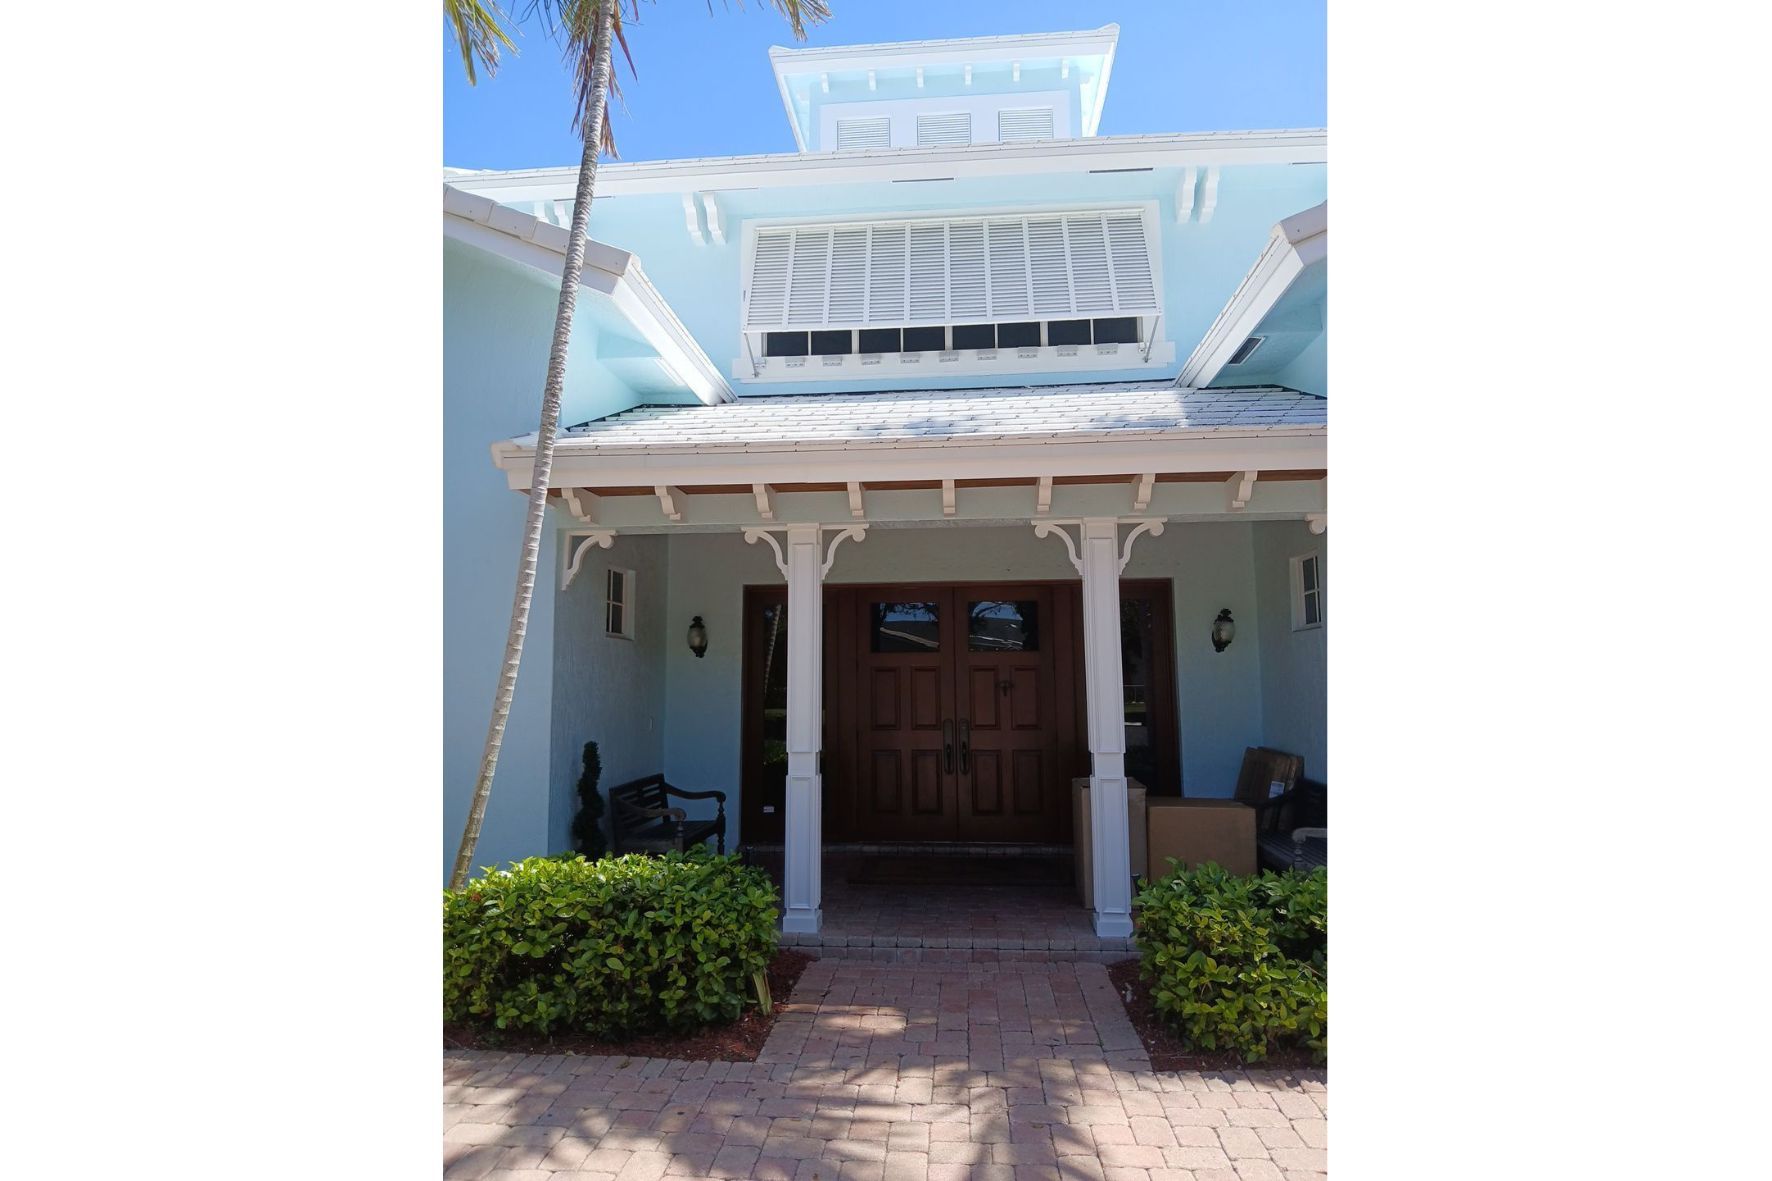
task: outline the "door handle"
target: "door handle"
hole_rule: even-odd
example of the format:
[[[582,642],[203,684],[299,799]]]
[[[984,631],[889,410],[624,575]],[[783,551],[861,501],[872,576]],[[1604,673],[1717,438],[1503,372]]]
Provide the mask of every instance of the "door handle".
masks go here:
[[[954,770],[953,723],[952,719],[944,719],[942,723],[945,772],[951,774]]]
[[[962,719],[959,723],[960,745],[960,772],[964,774],[969,773],[970,738],[970,720]]]

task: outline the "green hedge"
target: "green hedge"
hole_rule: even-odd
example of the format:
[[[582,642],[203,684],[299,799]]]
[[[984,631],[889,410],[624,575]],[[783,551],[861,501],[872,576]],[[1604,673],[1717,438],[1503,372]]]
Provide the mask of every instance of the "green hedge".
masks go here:
[[[446,1022],[546,1034],[574,1032],[600,1038],[691,1027],[735,1019],[756,995],[753,978],[766,969],[776,949],[777,893],[764,872],[740,865],[737,858],[700,852],[652,857],[633,855],[589,861],[577,855],[530,858],[444,894],[444,1009]]]
[[[1326,871],[1271,873],[1246,878],[1232,875],[1213,863],[1190,870],[1179,869],[1145,886],[1134,901],[1143,977],[1150,982],[1156,1011],[1191,1048],[1236,1051],[1253,1063],[1282,1047],[1307,1046],[1321,1060],[1327,1053],[1326,961]]]

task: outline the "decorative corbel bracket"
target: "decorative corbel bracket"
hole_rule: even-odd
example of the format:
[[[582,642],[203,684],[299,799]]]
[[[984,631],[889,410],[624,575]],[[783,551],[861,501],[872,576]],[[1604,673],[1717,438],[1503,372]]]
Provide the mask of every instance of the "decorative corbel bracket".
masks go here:
[[[1225,484],[1228,511],[1236,511],[1244,509],[1250,500],[1258,475],[1257,470],[1244,470],[1232,474]]]
[[[851,538],[858,542],[865,540],[867,525],[857,525],[838,530],[829,543],[820,573],[821,582],[828,573],[833,563],[837,548],[843,540]]]
[[[1076,524],[1080,526],[1080,522],[1070,521],[1061,522],[1041,520],[1033,523],[1034,533],[1037,538],[1044,538],[1055,534],[1063,540],[1070,563],[1080,576],[1083,574],[1082,561],[1075,542],[1063,525]]]
[[[1307,513],[1305,518],[1309,532],[1314,535],[1321,535],[1326,532],[1327,524],[1327,513]]]
[[[1134,542],[1140,536],[1147,532],[1153,537],[1161,535],[1165,528],[1165,520],[1161,518],[1143,520],[1137,523],[1124,539],[1121,555],[1118,564],[1118,572],[1123,573],[1129,562]]]
[[[563,573],[561,585],[561,591],[568,589],[578,573],[589,550],[594,547],[605,549],[611,548],[617,531],[609,529],[575,530],[567,534],[570,559]]]
[[[747,543],[753,544],[760,540],[767,542],[774,555],[774,561],[785,580],[788,576],[788,569],[786,559],[780,544],[774,536],[774,531],[760,528],[745,528],[742,533]]]

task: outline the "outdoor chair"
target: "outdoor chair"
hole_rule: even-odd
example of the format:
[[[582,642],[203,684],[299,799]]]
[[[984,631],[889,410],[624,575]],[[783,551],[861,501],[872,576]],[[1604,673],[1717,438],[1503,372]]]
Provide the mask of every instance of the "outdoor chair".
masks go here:
[[[1326,785],[1319,781],[1300,779],[1292,789],[1270,801],[1260,811],[1257,832],[1258,857],[1263,868],[1274,869],[1294,868],[1304,872],[1326,865],[1327,841],[1326,812]]]
[[[723,854],[726,823],[724,808],[726,796],[722,791],[690,792],[671,786],[660,773],[609,788],[610,816],[613,851],[618,854],[635,852],[660,853],[670,850],[681,852],[713,836],[719,852]],[[717,801],[718,813],[713,819],[690,819],[684,809],[671,805],[672,799],[697,800],[710,798]]]

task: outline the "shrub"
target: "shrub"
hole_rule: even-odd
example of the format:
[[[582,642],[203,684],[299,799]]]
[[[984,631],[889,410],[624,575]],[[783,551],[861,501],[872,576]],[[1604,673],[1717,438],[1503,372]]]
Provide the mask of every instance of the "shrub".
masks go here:
[[[1192,1048],[1237,1050],[1251,1063],[1282,1047],[1305,1045],[1320,1059],[1326,1057],[1327,1033],[1326,871],[1266,873],[1253,877],[1235,877],[1213,863],[1189,871],[1178,867],[1165,878],[1145,885],[1135,900],[1142,973],[1151,986],[1155,1010]]]
[[[570,1032],[605,1038],[662,1030],[682,1030],[739,1017],[776,948],[776,890],[762,870],[741,866],[736,858],[699,851],[655,857],[632,855],[589,861],[577,855],[530,858],[444,894],[444,1010],[445,1021],[546,1034]]]

